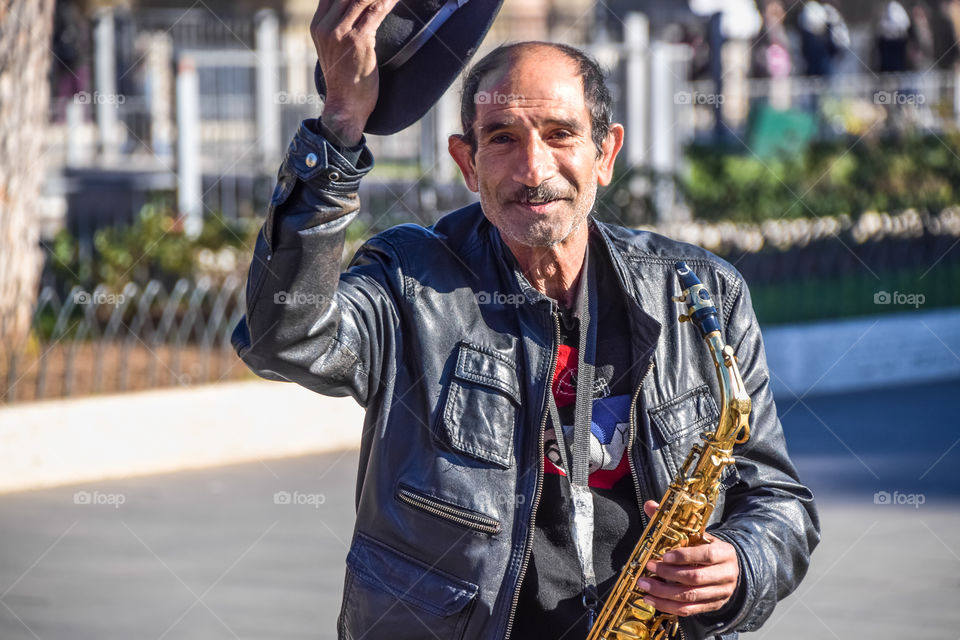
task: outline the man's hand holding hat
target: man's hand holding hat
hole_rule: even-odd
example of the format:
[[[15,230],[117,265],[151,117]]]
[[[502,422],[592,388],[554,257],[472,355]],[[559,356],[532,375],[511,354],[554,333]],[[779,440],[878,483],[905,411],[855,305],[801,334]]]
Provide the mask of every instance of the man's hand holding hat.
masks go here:
[[[320,0],[310,28],[326,84],[326,97],[322,120],[329,131],[338,137],[343,146],[353,146],[359,142],[368,119],[377,102],[379,90],[379,73],[375,49],[377,29],[398,0]]]

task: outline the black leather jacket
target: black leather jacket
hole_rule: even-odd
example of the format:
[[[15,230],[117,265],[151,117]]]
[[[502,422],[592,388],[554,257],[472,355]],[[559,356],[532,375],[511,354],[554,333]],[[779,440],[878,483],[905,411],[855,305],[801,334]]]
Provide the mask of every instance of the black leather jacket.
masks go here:
[[[548,371],[555,346],[554,303],[517,277],[509,251],[477,203],[447,215],[429,229],[409,224],[392,228],[368,240],[341,274],[344,231],[358,211],[357,185],[373,163],[365,149],[355,167],[319,135],[316,121],[304,121],[289,147],[249,272],[246,315],[232,338],[240,358],[262,377],[293,381],[324,395],[349,395],[366,408],[356,495],[357,520],[348,558],[342,611],[337,625],[340,638],[388,638],[499,639],[509,636],[517,597],[529,555],[541,480]],[[820,533],[812,494],[799,480],[787,453],[769,386],[764,350],[746,286],[734,268],[707,251],[651,233],[591,222],[591,232],[603,236],[632,320],[659,333],[654,354],[631,371],[638,409],[632,417],[629,456],[639,510],[644,500],[660,498],[702,430],[716,420],[718,389],[710,354],[692,326],[677,323],[675,261],[685,260],[714,295],[727,341],[735,349],[753,402],[752,437],[740,446],[712,520],[711,533],[735,545],[742,573],[735,597],[719,612],[682,619],[686,639],[756,629],[802,578]]]

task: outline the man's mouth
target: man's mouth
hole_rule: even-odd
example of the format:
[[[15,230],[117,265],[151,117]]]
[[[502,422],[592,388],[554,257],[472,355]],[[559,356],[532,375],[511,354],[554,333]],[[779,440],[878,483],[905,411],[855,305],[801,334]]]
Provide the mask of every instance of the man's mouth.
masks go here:
[[[563,201],[565,199],[557,198],[551,199],[526,199],[514,201],[515,203],[529,210],[540,213],[545,212],[553,208],[555,204]]]

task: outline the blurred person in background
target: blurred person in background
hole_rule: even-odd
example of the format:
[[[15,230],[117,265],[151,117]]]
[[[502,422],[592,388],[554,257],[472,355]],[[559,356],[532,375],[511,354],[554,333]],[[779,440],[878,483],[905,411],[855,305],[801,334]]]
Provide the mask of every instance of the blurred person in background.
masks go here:
[[[935,34],[938,40],[937,55],[939,68],[948,69],[960,64],[960,0],[948,0],[940,4],[941,19],[935,21]]]
[[[769,78],[780,78],[788,76],[792,73],[794,65],[793,60],[792,47],[785,21],[786,14],[782,2],[778,0],[771,0],[765,3],[763,10],[763,27],[752,48],[753,54],[751,73],[752,77]]]
[[[922,72],[929,71],[936,63],[936,48],[933,27],[931,26],[927,7],[922,4],[915,4],[911,10],[911,23],[908,35],[908,52],[909,66],[911,70]]]
[[[910,17],[905,8],[895,0],[887,3],[881,10],[876,32],[877,69],[880,73],[891,72],[903,72],[908,70],[908,61],[907,54],[908,38],[911,26]]]
[[[91,25],[75,2],[68,0],[59,0],[55,5],[52,51],[53,57],[51,68],[51,93],[55,107],[54,114],[59,121],[65,119],[66,103],[73,99],[76,94],[90,90],[91,32]]]
[[[804,74],[812,76],[829,76],[833,74],[836,60],[843,54],[850,44],[849,32],[840,12],[833,5],[810,0],[805,3],[800,13],[799,26],[801,37],[801,49],[805,64]]]

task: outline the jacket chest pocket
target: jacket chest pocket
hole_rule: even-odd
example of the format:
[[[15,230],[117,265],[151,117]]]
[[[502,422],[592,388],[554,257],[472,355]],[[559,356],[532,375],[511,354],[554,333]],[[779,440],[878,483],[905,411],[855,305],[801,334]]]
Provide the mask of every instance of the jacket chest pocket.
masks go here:
[[[651,422],[660,439],[661,451],[670,476],[674,478],[693,445],[700,441],[699,434],[716,426],[719,416],[719,411],[708,386],[702,385],[648,410]]]
[[[661,452],[671,480],[675,478],[690,452],[693,446],[701,442],[700,433],[717,427],[720,412],[708,386],[702,385],[680,395],[675,398],[649,410],[649,416],[662,445]],[[736,465],[728,465],[722,472],[720,483],[720,490],[710,522],[715,521],[722,514],[726,490],[740,480]]]
[[[478,586],[445,573],[428,564],[413,558],[365,535],[358,533],[347,557],[347,570],[343,602],[338,626],[340,639],[391,640],[420,640],[433,637],[454,640],[462,638],[478,593]]]
[[[443,399],[443,406],[438,419],[437,432],[443,443],[456,451],[503,468],[510,468],[513,456],[514,431],[520,402],[520,395],[515,354],[515,341],[511,350],[497,350],[461,341],[458,346],[455,363]]]

